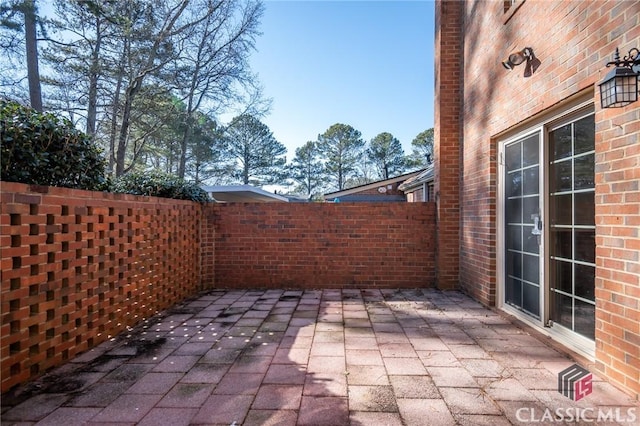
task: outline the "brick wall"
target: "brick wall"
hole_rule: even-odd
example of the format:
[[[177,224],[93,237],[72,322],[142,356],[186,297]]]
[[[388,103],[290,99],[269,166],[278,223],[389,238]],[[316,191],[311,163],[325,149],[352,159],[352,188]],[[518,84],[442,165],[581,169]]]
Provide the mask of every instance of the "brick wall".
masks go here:
[[[512,13],[504,13],[504,2],[474,0],[465,2],[459,22],[464,24],[464,52],[458,56],[465,61],[461,68],[464,83],[462,173],[460,235],[460,286],[485,304],[496,303],[496,262],[497,146],[499,138],[532,118],[552,110],[570,98],[585,94],[594,100],[596,115],[596,300],[596,358],[600,369],[617,384],[636,394],[640,395],[640,268],[639,251],[640,199],[639,190],[640,102],[621,109],[601,111],[597,84],[610,69],[604,66],[618,46],[623,55],[632,47],[640,48],[640,5],[633,1],[525,1]],[[525,64],[507,72],[500,64],[509,54],[525,47],[532,47],[541,64],[532,76],[524,77]],[[457,119],[457,115],[443,116],[449,107],[440,107],[440,123]]]
[[[157,198],[110,194],[0,182],[2,204],[0,240],[1,254],[1,365],[2,391],[36,376],[111,337],[124,329],[200,291],[200,239],[201,207],[195,203]]]
[[[434,205],[430,203],[312,203],[291,204],[275,203],[249,204],[232,204],[207,206],[213,212],[215,228],[215,282],[217,287],[315,288],[320,287],[350,288],[375,287],[425,287],[434,285]]]
[[[596,296],[597,303],[596,318],[596,355],[599,367],[606,376],[630,389],[640,400],[640,105],[636,103],[621,109],[600,110],[596,114]],[[635,44],[640,47],[640,37]]]
[[[437,279],[439,288],[450,289],[458,287],[459,283],[460,234],[460,188],[461,122],[460,117],[462,93],[461,75],[464,60],[461,55],[461,38],[462,24],[460,18],[464,3],[459,1],[450,1],[442,0],[435,3],[436,32],[435,37],[435,86],[434,147],[435,200],[437,205]]]
[[[432,204],[385,203],[295,204],[282,203],[209,205],[159,198],[83,191],[0,182],[1,212],[0,216],[1,318],[0,341],[2,392],[39,375],[146,318],[202,290],[210,288],[258,287],[419,287],[434,285],[434,208]]]

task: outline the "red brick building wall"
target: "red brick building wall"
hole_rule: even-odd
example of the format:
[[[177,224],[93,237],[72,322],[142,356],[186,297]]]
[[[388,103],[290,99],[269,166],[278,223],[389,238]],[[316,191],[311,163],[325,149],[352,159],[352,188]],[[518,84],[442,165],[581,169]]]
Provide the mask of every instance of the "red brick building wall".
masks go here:
[[[158,198],[111,194],[0,182],[1,206],[0,246],[1,250],[1,365],[2,391],[36,376],[115,335],[123,330],[201,290],[200,275],[200,246],[201,206],[195,203]]]
[[[519,1],[506,12],[503,1],[470,0],[455,3],[463,7],[457,22],[463,25],[461,44],[440,42],[441,50],[449,49],[449,58],[440,57],[440,63],[456,56],[464,84],[460,116],[441,96],[436,101],[441,145],[446,133],[457,138],[456,128],[441,125],[462,118],[462,147],[460,201],[460,287],[489,306],[496,303],[497,190],[498,142],[503,136],[556,109],[561,110],[563,104],[582,96],[594,101],[596,128],[596,361],[600,370],[613,381],[636,395],[640,394],[640,171],[640,101],[619,109],[601,110],[597,84],[610,69],[604,66],[618,46],[623,55],[632,47],[640,48],[640,3],[635,1]],[[524,77],[525,64],[511,71],[505,70],[500,64],[510,53],[530,46],[541,64],[531,77]],[[444,2],[435,8],[451,7],[450,2]],[[444,21],[441,26],[448,29],[454,24]],[[437,65],[442,73],[446,65]]]
[[[435,38],[435,89],[434,142],[434,153],[435,199],[437,207],[437,277],[438,287],[442,289],[453,289],[459,285],[460,234],[460,179],[461,107],[462,85],[461,78],[463,59],[460,55],[462,23],[459,18],[465,3],[458,1],[436,1],[435,8],[436,31]]]
[[[600,110],[596,112],[596,297],[597,307],[596,314],[596,356],[600,368],[606,376],[630,389],[640,400],[640,103],[635,103],[626,108],[615,110]],[[640,48],[640,33],[635,44]],[[636,23],[640,14],[636,13]]]
[[[241,203],[209,205],[207,209],[213,211],[215,230],[215,282],[217,287],[316,288],[363,288],[428,287],[434,285],[434,205],[430,203],[304,203],[297,204],[269,203],[241,204]]]

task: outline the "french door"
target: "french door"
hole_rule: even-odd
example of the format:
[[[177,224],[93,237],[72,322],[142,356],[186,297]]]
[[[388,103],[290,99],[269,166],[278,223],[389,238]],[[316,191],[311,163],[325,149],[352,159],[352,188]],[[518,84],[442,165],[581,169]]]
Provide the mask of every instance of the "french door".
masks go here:
[[[542,233],[540,215],[541,208],[540,185],[540,132],[533,134],[507,144],[504,149],[505,169],[505,209],[506,229],[505,260],[506,264],[505,281],[505,303],[539,319],[541,307],[541,266],[540,247]]]
[[[594,114],[583,109],[567,117],[541,124],[528,132],[500,143],[500,188],[501,266],[500,281],[503,307],[535,325],[546,327],[550,334],[577,350],[592,356],[594,349],[595,312],[595,243]]]

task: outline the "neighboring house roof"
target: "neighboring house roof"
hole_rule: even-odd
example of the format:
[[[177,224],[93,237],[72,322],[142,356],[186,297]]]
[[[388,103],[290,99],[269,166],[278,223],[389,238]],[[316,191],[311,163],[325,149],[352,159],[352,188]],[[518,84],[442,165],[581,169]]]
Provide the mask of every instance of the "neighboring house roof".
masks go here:
[[[339,202],[340,201],[349,202],[378,202],[382,201],[387,202],[406,202],[406,195],[387,195],[365,194],[353,194],[345,196],[325,199],[328,201],[336,201],[337,198]]]
[[[433,165],[429,165],[427,168],[420,172],[416,175],[406,180],[401,184],[399,185],[398,189],[405,192],[409,191],[426,183],[434,181],[434,169]]]
[[[386,194],[388,185],[393,185],[406,180],[419,174],[419,170],[391,178],[377,181],[362,185],[339,191],[324,194],[324,199],[331,202],[337,198],[341,201],[405,201],[401,194],[399,197],[396,195]],[[357,194],[368,191],[381,189],[384,188],[384,190],[380,190],[380,195],[370,194],[366,195],[362,194],[358,195]]]
[[[304,196],[293,194],[283,194],[283,196],[287,198],[289,202],[298,202],[296,203],[303,202],[310,202],[311,198],[310,196]]]
[[[226,186],[202,186],[202,189],[206,191],[216,202],[289,202],[288,198],[277,194],[265,191],[259,188],[248,185],[232,185]]]

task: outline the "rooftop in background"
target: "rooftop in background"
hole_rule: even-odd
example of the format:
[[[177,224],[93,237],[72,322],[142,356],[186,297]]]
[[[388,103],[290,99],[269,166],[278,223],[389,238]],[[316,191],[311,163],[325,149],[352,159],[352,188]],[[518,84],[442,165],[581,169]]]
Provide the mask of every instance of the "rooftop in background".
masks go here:
[[[287,197],[274,193],[268,192],[256,187],[249,185],[231,185],[227,186],[201,186],[207,192],[211,198],[217,202],[223,203],[228,202],[290,202]]]
[[[375,202],[379,201],[384,202],[402,202],[406,201],[405,195],[397,188],[405,181],[418,175],[423,170],[419,170],[391,178],[377,181],[339,191],[324,194],[325,201],[329,201],[338,202],[343,201],[352,202],[356,201],[361,202],[365,201],[370,202]]]
[[[416,175],[406,180],[401,184],[399,185],[398,189],[402,191],[407,191],[427,183],[434,181],[434,168],[432,163],[423,170]]]

